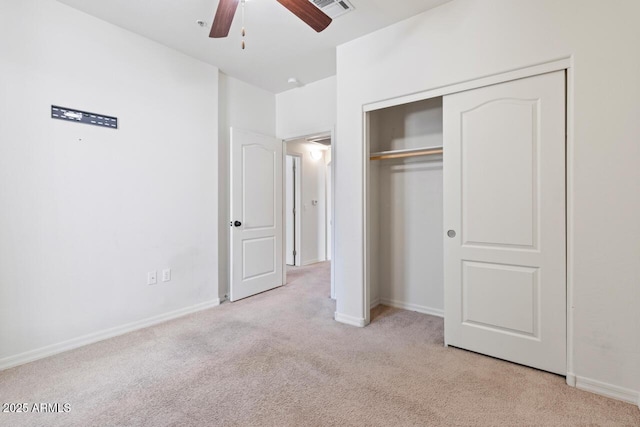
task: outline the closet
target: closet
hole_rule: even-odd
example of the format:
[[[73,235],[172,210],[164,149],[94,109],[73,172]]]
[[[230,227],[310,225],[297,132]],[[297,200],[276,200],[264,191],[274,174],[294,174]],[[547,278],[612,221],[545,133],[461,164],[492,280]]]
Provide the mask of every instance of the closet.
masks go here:
[[[447,93],[443,96],[367,111],[367,241],[367,280],[370,307],[382,304],[444,317],[444,345],[459,347],[552,372],[566,375],[566,261],[565,70],[543,73]]]
[[[443,267],[443,170],[442,165],[443,123],[442,97],[392,107],[371,112],[369,118],[369,151],[370,273],[370,297],[372,306],[380,304],[442,316],[444,304]]]

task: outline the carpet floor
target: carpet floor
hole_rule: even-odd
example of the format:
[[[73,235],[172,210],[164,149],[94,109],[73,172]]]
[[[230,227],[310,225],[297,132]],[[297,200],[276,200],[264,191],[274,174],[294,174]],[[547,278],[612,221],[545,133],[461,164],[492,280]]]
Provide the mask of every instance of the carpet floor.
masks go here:
[[[382,306],[375,310],[371,325],[359,329],[333,321],[335,304],[329,297],[329,265],[325,263],[290,270],[288,285],[235,303],[226,303],[221,306],[15,368],[0,372],[0,402],[28,402],[69,403],[69,413],[0,413],[0,426],[440,426],[503,426],[640,426],[639,407],[570,388],[562,377],[458,349],[443,347],[443,319],[426,315]]]

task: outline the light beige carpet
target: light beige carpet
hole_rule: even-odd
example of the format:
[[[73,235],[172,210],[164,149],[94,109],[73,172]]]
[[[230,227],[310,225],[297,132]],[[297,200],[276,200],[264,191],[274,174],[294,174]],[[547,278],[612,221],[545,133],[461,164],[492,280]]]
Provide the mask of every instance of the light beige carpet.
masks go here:
[[[567,387],[564,378],[458,349],[443,347],[443,319],[385,307],[377,309],[371,325],[361,329],[340,324],[331,319],[336,305],[329,298],[329,264],[320,264],[291,271],[287,286],[238,302],[222,306],[0,373],[0,402],[55,402],[71,404],[71,412],[54,414],[0,414],[0,426],[216,426],[339,426],[536,425],[554,426],[565,425],[640,426],[640,412],[638,407]]]

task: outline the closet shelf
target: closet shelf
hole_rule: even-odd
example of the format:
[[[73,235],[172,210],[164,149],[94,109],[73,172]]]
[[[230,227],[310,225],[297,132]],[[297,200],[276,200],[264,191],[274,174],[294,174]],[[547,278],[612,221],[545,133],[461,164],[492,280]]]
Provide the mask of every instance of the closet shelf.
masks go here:
[[[404,158],[411,157],[432,155],[443,154],[443,146],[434,146],[432,147],[426,147],[414,149],[396,150],[370,153],[370,160],[379,160],[399,158]]]

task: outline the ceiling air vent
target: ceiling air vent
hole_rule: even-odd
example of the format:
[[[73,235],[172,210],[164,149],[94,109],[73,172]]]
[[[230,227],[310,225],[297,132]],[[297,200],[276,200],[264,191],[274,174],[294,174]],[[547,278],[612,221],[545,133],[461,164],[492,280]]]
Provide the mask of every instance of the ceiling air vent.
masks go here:
[[[353,5],[346,0],[309,0],[317,7],[330,17],[334,19],[350,11],[354,10]]]

